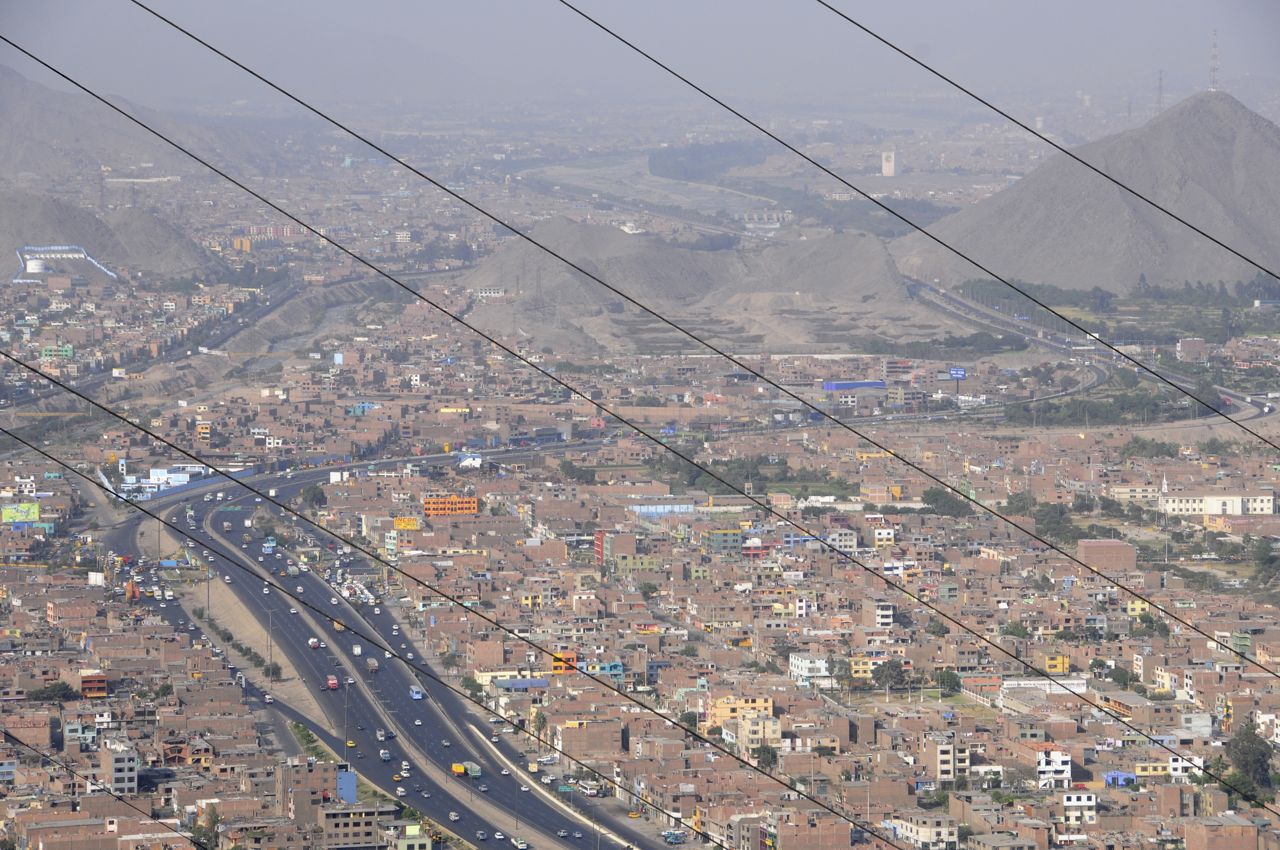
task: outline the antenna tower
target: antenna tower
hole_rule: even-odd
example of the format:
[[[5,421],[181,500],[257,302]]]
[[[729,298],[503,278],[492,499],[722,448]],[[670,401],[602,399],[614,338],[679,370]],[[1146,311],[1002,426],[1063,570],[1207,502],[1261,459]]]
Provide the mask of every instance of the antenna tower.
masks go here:
[[[1218,49],[1217,32],[1215,28],[1212,34],[1212,42],[1209,69],[1209,91],[1214,92],[1218,91],[1219,53]]]
[[[1157,113],[1162,112],[1164,108],[1164,97],[1163,74],[1163,70],[1162,69],[1158,71],[1157,90],[1157,100],[1156,105],[1157,109]]]

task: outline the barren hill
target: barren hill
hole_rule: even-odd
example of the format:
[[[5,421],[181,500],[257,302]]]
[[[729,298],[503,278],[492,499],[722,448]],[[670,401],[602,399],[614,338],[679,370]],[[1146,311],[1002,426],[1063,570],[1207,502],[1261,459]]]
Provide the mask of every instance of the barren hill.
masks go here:
[[[932,338],[951,328],[910,302],[882,242],[867,234],[841,234],[822,239],[713,251],[697,250],[645,234],[627,234],[614,227],[556,219],[535,227],[534,237],[636,299],[680,323],[736,350],[837,348],[851,336],[890,331],[898,338]],[[460,280],[469,289],[505,288],[507,297],[478,304],[471,317],[485,328],[536,347],[544,345],[647,351],[690,350],[694,344],[608,291],[524,243],[513,241]]]
[[[87,211],[62,201],[24,192],[0,189],[0,253],[12,258],[19,247],[32,244],[75,244],[83,246],[96,258],[111,266],[135,269],[153,273],[179,275],[219,267],[219,262],[171,225],[148,212],[132,209],[111,211],[106,221]]]
[[[1003,276],[1077,289],[1098,286],[1118,292],[1129,290],[1143,273],[1151,284],[1180,286],[1184,282],[1253,279],[1257,270],[1061,154],[1014,185],[929,227],[935,234]],[[1274,268],[1280,264],[1280,243],[1275,222],[1280,221],[1280,129],[1226,93],[1199,93],[1173,106],[1144,126],[1079,147],[1076,154],[1239,250]],[[904,275],[953,283],[984,275],[917,233],[895,241],[891,248]]]

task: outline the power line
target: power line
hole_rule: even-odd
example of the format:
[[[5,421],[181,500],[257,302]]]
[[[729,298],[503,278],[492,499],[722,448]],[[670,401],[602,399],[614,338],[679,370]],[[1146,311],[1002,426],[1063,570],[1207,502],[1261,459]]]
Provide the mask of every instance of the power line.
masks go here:
[[[180,536],[202,540],[202,544],[233,567],[275,589],[298,605],[307,608],[323,621],[336,621],[334,616],[292,592],[269,575],[264,578],[233,555],[229,555],[204,529],[195,534],[181,529],[177,524],[134,500],[120,496],[93,476],[5,428],[0,427],[0,433],[111,496],[121,498],[132,508],[163,525]],[[342,620],[343,628],[353,636],[366,641],[392,658],[400,661],[420,676],[436,683],[467,702],[492,715],[493,710],[463,689],[451,684],[425,666],[407,659],[393,648],[390,642],[377,633],[372,635]],[[669,814],[655,804],[647,802],[630,791],[619,781],[601,772],[523,726],[512,724],[521,733],[616,788],[625,797],[664,815]],[[725,850],[732,850],[708,834],[679,818],[680,823]],[[277,701],[289,705],[286,700],[276,696]]]
[[[59,77],[205,167],[353,259],[470,330],[535,371],[579,397],[594,404],[643,437],[755,504],[760,510],[795,528],[835,555],[852,564],[1028,670],[1054,684],[1080,702],[1096,709],[1170,754],[1185,759],[1181,753],[1112,710],[1093,701],[1044,670],[982,634],[904,586],[817,535],[813,531],[660,440],[636,424],[605,407],[580,390],[404,284],[395,277],[204,160],[2,34],[0,39]],[[321,525],[292,508],[146,428],[2,350],[1,355],[117,419],[204,466],[299,519],[455,605],[524,644],[556,660],[559,655],[482,612],[465,605],[455,597],[411,575],[350,538]],[[891,844],[874,829],[804,791],[795,789],[784,779],[734,753],[721,744],[688,727],[609,682],[579,668],[575,672],[713,748],[752,771],[767,778],[821,808]],[[1201,771],[1244,798],[1280,816],[1280,811],[1241,791],[1238,787],[1202,767]]]
[[[0,39],[56,75],[192,159],[358,262],[430,306],[580,398],[597,406],[642,436],[708,475],[804,533],[813,536],[811,532],[660,440],[634,423],[611,411],[565,381],[411,288],[387,272],[230,176],[4,35],[0,34]],[[534,649],[554,659],[557,654],[484,613],[465,605],[458,598],[407,573],[356,541],[324,527],[295,510],[154,432],[1,349],[0,355],[97,408],[125,425],[134,428],[256,495],[422,587]],[[746,767],[833,814],[887,841],[871,827],[852,818],[806,792],[796,790],[784,779],[750,762],[704,735],[682,724],[611,683],[586,671],[578,670],[579,674],[692,736]],[[872,575],[880,575],[864,564],[844,555]],[[975,634],[971,628],[956,624]]]
[[[78,772],[63,761],[59,760],[17,737],[6,729],[0,728],[0,734],[6,742],[19,746],[33,753],[40,758],[49,762],[68,772],[73,777],[85,783],[86,789],[96,786],[120,803],[142,816],[146,821],[159,825],[202,850],[216,850],[213,846],[197,840],[194,836],[163,820],[154,817],[150,810],[145,810],[132,802],[105,784],[89,778]],[[0,430],[12,436],[9,431]]]
[[[1155,379],[1194,401],[1279,452],[1280,445],[1222,411],[1092,332],[971,257],[865,190],[855,185],[830,168],[824,165],[728,103],[691,80],[607,26],[576,7],[567,0],[555,0],[664,71],[844,186],[946,250],[969,263],[992,278],[1082,333],[1086,338],[1097,342]]]
[[[1118,580],[1102,572],[1031,529],[991,507],[910,459],[899,454],[880,441],[819,407],[738,358],[665,316],[476,203],[281,86],[138,0],[129,0],[135,5],[331,125],[337,128],[531,245],[623,299],[634,306],[779,391],[835,425],[886,452],[903,464],[976,507],[1056,552],[1087,571],[1143,602],[1169,619],[1191,630],[1226,652],[1280,679],[1280,673],[1261,664],[1257,660]]]
[[[1091,163],[993,103],[854,18],[826,0],[813,0],[818,4],[914,64],[976,101],[1112,184],[1262,272],[1272,277],[1280,277],[1276,272],[1197,226],[1126,183]],[[1215,29],[1211,58],[1209,91],[1216,91],[1217,45]],[[1163,71],[1159,71],[1158,106],[1163,107]]]

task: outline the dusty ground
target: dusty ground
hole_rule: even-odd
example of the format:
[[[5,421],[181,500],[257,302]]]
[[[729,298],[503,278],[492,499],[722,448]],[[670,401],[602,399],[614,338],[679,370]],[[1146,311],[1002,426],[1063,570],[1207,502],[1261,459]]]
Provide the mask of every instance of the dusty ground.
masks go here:
[[[282,666],[282,681],[268,684],[260,672],[228,647],[224,647],[232,661],[250,678],[281,701],[285,702],[317,723],[327,717],[310,689],[299,680],[298,674],[285,653],[276,650],[271,658]],[[266,657],[268,640],[266,629],[253,614],[247,611],[231,589],[220,581],[214,581],[210,590],[210,603],[219,624],[234,633],[239,641]],[[189,611],[196,607],[204,607],[206,590],[202,582],[195,585],[183,586],[179,592],[184,608]],[[322,726],[332,734],[338,734],[331,726]]]

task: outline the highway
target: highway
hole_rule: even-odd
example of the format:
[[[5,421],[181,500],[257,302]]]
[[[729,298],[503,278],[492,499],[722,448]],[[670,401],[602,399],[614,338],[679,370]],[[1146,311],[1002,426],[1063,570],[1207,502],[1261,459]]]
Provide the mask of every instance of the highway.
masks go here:
[[[254,529],[251,542],[242,542],[243,520],[264,505],[279,517],[280,511],[249,494],[219,502],[203,502],[203,495],[187,493],[197,530],[188,532],[198,550],[210,549],[218,581],[230,576],[229,586],[243,605],[271,628],[276,652],[284,652],[307,685],[314,688],[332,727],[345,732],[335,741],[327,741],[352,762],[365,779],[393,797],[400,786],[406,795],[403,801],[472,842],[479,831],[522,835],[533,846],[597,846],[589,819],[578,820],[544,797],[548,790],[519,768],[524,762],[516,732],[504,733],[476,717],[460,698],[432,681],[420,679],[408,666],[346,632],[338,633],[278,590],[262,593],[263,581],[228,566],[219,551],[239,556],[242,567],[279,572],[290,558],[262,554],[262,536]],[[391,613],[398,604],[386,599],[376,615],[370,606],[352,607],[314,571],[293,577],[272,575],[271,580],[364,633],[381,635],[390,647],[421,664],[420,649],[409,638],[395,634],[403,626]],[[635,823],[601,808],[600,822],[623,841],[601,840],[600,847],[661,845],[660,839],[637,831]],[[292,498],[302,487],[328,477],[328,468],[298,472],[292,479],[274,482],[281,500]],[[477,781],[449,777],[449,764],[467,759],[481,765],[484,775]],[[373,575],[373,569],[359,557],[343,556],[352,571]],[[394,731],[397,737],[381,746],[375,738],[376,727]],[[343,687],[334,692],[320,687],[330,673],[338,676]],[[171,602],[162,612],[172,622],[187,615]],[[370,656],[378,658],[382,670],[368,674],[363,663]],[[413,701],[408,691],[414,683],[423,688],[427,699]],[[504,764],[492,756],[495,749],[506,756],[512,773],[503,777]],[[384,764],[376,756],[382,746],[392,751],[394,760]],[[166,516],[186,523],[185,513],[170,505]],[[113,532],[118,554],[135,551]],[[411,763],[412,771],[397,782],[401,759]],[[328,644],[324,649],[310,650],[307,641],[314,637]],[[224,520],[234,523],[230,537],[220,531]],[[565,796],[577,805],[587,802],[577,793]],[[361,657],[353,655],[353,643],[363,644]],[[461,820],[451,824],[448,813],[459,812]],[[147,505],[154,510],[162,499]],[[313,728],[322,739],[330,738]]]

